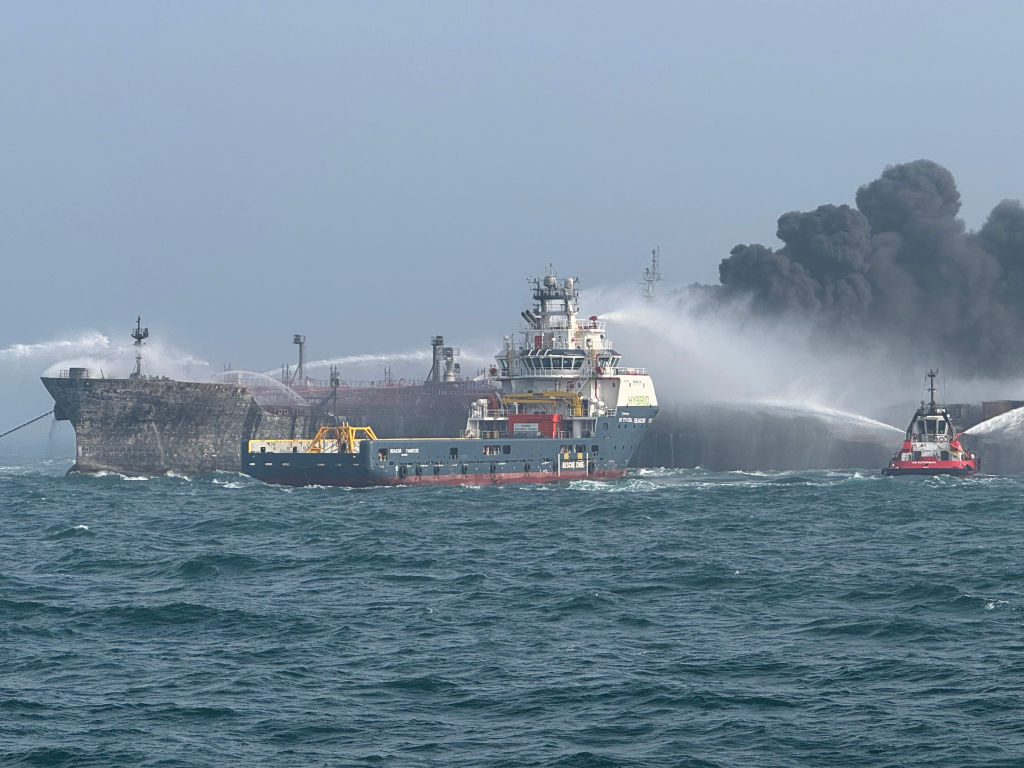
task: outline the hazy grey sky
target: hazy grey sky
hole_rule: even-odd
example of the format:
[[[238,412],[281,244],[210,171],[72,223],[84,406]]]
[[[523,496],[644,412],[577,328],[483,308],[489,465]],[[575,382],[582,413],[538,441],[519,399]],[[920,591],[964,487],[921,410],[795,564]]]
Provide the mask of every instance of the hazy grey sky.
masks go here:
[[[774,243],[776,220],[782,212],[852,202],[857,189],[891,164],[927,157],[952,170],[961,191],[966,226],[977,229],[996,202],[1024,195],[1019,41],[1024,5],[1018,2],[661,2],[587,2],[166,2],[25,2],[0,4],[0,88],[3,122],[0,156],[0,241],[5,289],[0,300],[0,348],[64,339],[91,330],[123,339],[139,312],[153,332],[202,359],[264,369],[292,358],[291,333],[304,332],[315,357],[426,348],[432,333],[480,350],[495,351],[528,300],[525,281],[549,262],[589,286],[636,286],[652,245],[660,244],[666,285],[717,281],[718,264],[738,242]],[[5,385],[41,372],[0,357]],[[26,414],[50,400],[35,382],[23,401]]]

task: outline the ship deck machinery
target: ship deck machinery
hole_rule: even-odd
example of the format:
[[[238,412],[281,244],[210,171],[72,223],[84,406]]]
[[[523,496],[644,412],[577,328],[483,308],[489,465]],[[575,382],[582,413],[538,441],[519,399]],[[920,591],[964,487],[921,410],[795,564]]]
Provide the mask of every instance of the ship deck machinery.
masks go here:
[[[543,279],[533,281],[535,307],[522,313],[527,326],[518,345],[508,337],[491,373],[501,387],[493,398],[479,398],[470,409],[464,437],[453,439],[379,439],[367,428],[347,427],[350,432],[323,433],[313,440],[250,440],[243,448],[246,457],[243,471],[268,482],[292,485],[379,485],[538,482],[591,477],[613,479],[625,474],[627,462],[659,408],[653,384],[646,370],[620,367],[620,356],[606,336],[605,323],[596,317],[578,318],[578,291],[573,277],[561,283],[550,270]]]

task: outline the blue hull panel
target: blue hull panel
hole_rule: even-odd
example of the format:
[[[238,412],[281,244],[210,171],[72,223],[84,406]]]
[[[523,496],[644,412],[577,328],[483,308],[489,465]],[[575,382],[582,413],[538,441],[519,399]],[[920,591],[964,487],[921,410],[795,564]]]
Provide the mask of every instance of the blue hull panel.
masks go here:
[[[616,479],[624,476],[627,463],[658,408],[636,407],[612,417],[599,417],[593,434],[573,438],[521,437],[361,440],[358,453],[301,453],[251,452],[243,445],[243,472],[268,483],[296,486],[312,485],[358,487],[390,485],[429,485],[531,483],[553,482],[577,479]]]

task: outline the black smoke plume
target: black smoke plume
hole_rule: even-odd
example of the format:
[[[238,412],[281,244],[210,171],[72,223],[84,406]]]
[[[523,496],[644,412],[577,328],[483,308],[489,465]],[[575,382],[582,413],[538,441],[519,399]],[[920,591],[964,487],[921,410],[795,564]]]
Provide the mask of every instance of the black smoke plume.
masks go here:
[[[784,245],[776,250],[760,244],[737,245],[720,265],[720,286],[696,288],[719,300],[747,300],[753,319],[785,318],[811,321],[825,343],[868,337],[917,362],[926,360],[954,368],[950,373],[999,376],[1024,372],[1024,210],[1019,201],[1005,200],[995,207],[979,232],[968,232],[959,216],[960,198],[953,175],[942,166],[924,159],[886,168],[880,177],[858,189],[855,209],[847,205],[823,205],[810,212],[790,212],[779,217],[777,237]]]

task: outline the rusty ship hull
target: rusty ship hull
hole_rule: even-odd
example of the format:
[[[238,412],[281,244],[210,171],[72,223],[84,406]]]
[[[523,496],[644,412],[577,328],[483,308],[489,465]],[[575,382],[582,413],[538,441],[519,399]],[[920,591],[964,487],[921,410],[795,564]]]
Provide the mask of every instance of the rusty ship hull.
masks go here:
[[[267,437],[310,438],[321,425],[342,419],[367,418],[380,425],[383,436],[451,437],[462,433],[469,404],[482,395],[478,387],[431,388],[411,385],[376,391],[369,389],[338,390],[331,398],[309,395],[307,405],[261,407],[248,387],[239,384],[179,381],[161,377],[91,378],[84,369],[72,369],[73,376],[43,377],[41,381],[54,400],[54,417],[72,423],[76,438],[75,461],[71,471],[91,473],[110,472],[132,475],[180,474],[189,476],[220,471],[235,472],[241,471],[241,446],[245,441]]]
[[[215,383],[185,382],[166,379],[121,379],[83,377],[42,377],[42,382],[54,400],[54,417],[71,422],[76,434],[75,472],[114,472],[129,475],[179,474],[188,475],[240,470],[240,441],[266,434],[307,435],[310,415],[296,410],[291,413],[272,413],[262,410],[245,387]]]

